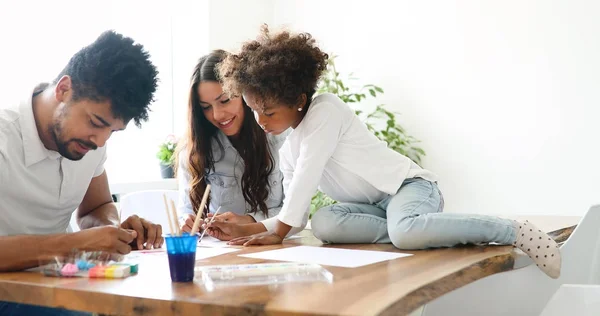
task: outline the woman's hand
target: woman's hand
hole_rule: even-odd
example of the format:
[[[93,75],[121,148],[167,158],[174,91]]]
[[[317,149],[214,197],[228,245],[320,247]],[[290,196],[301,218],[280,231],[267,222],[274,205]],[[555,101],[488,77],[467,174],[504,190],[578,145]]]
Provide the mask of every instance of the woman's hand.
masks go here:
[[[188,214],[183,224],[181,224],[181,231],[184,232],[191,233],[195,219],[196,219],[196,215],[192,214]]]
[[[240,224],[222,221],[214,221],[211,223],[206,223],[202,225],[202,229],[206,229],[208,235],[218,239],[227,241],[239,237],[246,236],[249,234],[245,228],[244,224]]]
[[[240,224],[245,224],[254,223],[256,222],[252,216],[248,215],[239,215],[235,213],[231,212],[224,212],[226,213],[221,213],[216,216],[215,217],[213,213],[208,213],[208,219],[210,220],[214,217],[216,222],[217,221],[226,222]]]

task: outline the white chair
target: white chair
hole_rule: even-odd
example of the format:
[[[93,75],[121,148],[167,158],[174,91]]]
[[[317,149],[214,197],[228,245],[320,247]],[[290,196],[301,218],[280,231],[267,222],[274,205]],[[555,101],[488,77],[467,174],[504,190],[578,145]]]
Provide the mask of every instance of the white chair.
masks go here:
[[[161,224],[163,233],[169,233],[169,224],[165,209],[163,198],[163,194],[165,194],[167,198],[173,200],[177,205],[178,197],[178,190],[147,190],[129,193],[121,197],[120,205],[121,213],[121,220],[124,221],[131,215],[136,215],[157,224]]]
[[[567,284],[561,286],[557,292],[552,297],[542,312],[541,316],[562,316],[566,315],[589,316],[595,316],[600,315],[600,285],[579,285]]]
[[[424,306],[421,316],[452,315],[539,315],[542,311],[552,296],[562,284],[600,284],[600,236],[600,204],[590,208],[566,242],[561,246],[562,262],[561,277],[557,279],[551,279],[541,272],[536,265],[532,264],[522,268],[490,276],[467,285],[442,296]]]

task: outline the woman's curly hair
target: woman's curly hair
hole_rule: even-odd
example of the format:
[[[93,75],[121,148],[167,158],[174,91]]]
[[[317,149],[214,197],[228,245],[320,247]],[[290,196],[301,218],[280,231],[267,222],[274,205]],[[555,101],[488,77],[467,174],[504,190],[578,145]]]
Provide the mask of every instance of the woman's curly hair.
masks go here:
[[[319,78],[327,66],[328,55],[316,46],[316,42],[310,34],[306,33],[293,34],[288,31],[284,31],[274,34],[270,33],[267,25],[263,25],[258,39],[244,43],[239,54],[230,54],[221,64],[218,69],[223,85],[224,91],[231,95],[240,95],[247,92],[254,94],[262,103],[261,108],[272,102],[280,102],[290,106],[298,104],[300,98],[304,93],[309,103],[315,92]]]

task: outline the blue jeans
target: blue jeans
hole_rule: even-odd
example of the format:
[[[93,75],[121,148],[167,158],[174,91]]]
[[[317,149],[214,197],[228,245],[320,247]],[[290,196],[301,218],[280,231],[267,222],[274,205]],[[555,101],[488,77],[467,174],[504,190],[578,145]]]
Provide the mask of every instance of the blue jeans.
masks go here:
[[[89,313],[81,312],[62,309],[45,307],[34,305],[21,304],[9,302],[4,302],[0,301],[0,316],[16,316],[25,315],[48,316],[90,316],[93,314]]]
[[[444,204],[442,195],[438,188],[437,184],[420,178],[412,178],[404,181],[397,193],[389,196],[377,203],[373,204],[341,203],[322,208],[313,215],[311,222],[312,231],[314,235],[325,243],[393,243],[397,248],[409,250],[443,247],[450,247],[461,244],[476,244],[487,243],[512,244],[516,239],[517,228],[512,220],[483,215],[447,213],[442,213]]]

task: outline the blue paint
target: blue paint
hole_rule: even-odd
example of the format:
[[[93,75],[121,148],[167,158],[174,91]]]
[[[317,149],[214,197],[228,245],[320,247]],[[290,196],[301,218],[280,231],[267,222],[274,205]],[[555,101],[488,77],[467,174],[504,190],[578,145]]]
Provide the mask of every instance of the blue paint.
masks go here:
[[[197,235],[190,236],[188,233],[184,233],[180,236],[175,236],[167,235],[165,238],[169,264],[171,278],[173,282],[191,282],[194,278],[195,256],[198,237]]]

